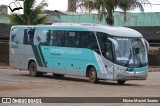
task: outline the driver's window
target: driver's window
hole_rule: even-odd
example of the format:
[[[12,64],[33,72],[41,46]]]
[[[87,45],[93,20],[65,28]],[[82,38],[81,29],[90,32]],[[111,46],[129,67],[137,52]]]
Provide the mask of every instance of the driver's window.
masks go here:
[[[109,40],[108,39],[108,34],[100,32],[97,32],[96,34],[100,45],[102,54],[103,56],[111,61],[113,60],[112,46],[112,42]]]

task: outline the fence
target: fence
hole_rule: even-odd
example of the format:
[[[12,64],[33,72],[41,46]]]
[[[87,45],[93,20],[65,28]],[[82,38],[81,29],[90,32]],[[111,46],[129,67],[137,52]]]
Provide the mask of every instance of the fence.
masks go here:
[[[148,55],[148,59],[150,67],[151,66],[160,66],[160,48],[157,47],[157,48],[150,49]]]
[[[2,39],[1,37],[0,42],[0,63],[4,63],[9,64],[9,39],[7,38]]]

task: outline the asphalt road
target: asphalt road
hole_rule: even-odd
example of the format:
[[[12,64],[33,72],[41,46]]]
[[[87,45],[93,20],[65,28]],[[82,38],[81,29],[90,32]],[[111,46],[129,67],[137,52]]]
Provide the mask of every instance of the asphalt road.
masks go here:
[[[62,78],[54,78],[51,74],[47,74],[42,77],[32,77],[30,76],[28,71],[22,71],[11,69],[0,69],[0,97],[160,97],[160,72],[150,72],[147,80],[135,81],[128,81],[123,85],[118,85],[117,82],[113,81],[102,81],[101,80],[99,84],[90,84],[87,78],[71,76],[66,76]],[[146,103],[148,104],[141,104],[141,106],[150,106],[151,104]],[[106,104],[96,104],[96,106],[101,106],[106,106]],[[81,104],[70,104],[70,105],[74,106],[78,106]],[[155,106],[160,106],[159,102],[158,104],[152,104]],[[63,104],[60,105],[64,106],[68,106],[69,105]],[[122,104],[116,104],[116,106],[120,106]],[[128,104],[123,104],[123,106],[128,106]],[[95,105],[89,104],[86,106],[90,105],[94,106]],[[58,106],[61,104],[54,104]],[[130,105],[134,105],[136,104],[132,104]]]

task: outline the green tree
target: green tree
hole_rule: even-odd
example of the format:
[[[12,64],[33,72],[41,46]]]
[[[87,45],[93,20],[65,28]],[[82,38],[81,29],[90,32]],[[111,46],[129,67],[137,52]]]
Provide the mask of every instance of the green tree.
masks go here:
[[[5,5],[0,5],[0,16],[6,16],[7,14],[7,6]]]
[[[35,7],[36,0],[25,0],[24,3],[24,13],[25,14],[21,15],[14,14],[10,16],[11,24],[24,25],[33,25],[45,23],[47,18],[47,15],[44,14],[44,7],[48,5],[45,1],[46,0],[42,0],[40,4]]]
[[[126,15],[127,11],[137,9],[135,8],[140,8],[138,9],[142,12],[144,12],[143,4],[148,3],[150,2],[147,0],[119,0],[118,5],[119,8],[122,9],[122,10],[124,14],[124,21],[128,20],[126,19]]]
[[[81,4],[79,5],[80,7],[83,6],[91,12],[93,10],[97,10],[99,14],[99,17],[100,21],[104,18],[102,17],[106,17],[105,19],[107,24],[109,25],[113,25],[114,23],[114,18],[113,14],[115,10],[117,7],[121,8],[124,12],[124,20],[126,20],[126,12],[129,10],[134,10],[136,8],[140,8],[141,11],[144,11],[142,4],[146,4],[144,3],[148,2],[148,0],[81,0]]]
[[[71,11],[74,12],[72,11],[76,12],[76,2],[78,2],[78,0],[68,0],[68,11]]]
[[[112,25],[114,24],[114,19],[113,15],[114,11],[117,6],[118,2],[117,1],[119,0],[82,0],[81,4],[79,5],[81,6],[83,6],[90,11],[89,12],[93,11],[91,10],[97,10],[99,14],[98,16],[100,21],[102,20],[105,15],[106,17],[105,19],[107,24]]]

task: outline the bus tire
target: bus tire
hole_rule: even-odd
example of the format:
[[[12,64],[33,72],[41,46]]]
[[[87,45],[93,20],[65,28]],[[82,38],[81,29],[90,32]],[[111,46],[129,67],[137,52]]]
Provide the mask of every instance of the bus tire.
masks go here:
[[[43,76],[43,73],[42,72],[38,72],[37,70],[37,66],[35,62],[31,62],[29,65],[29,72],[31,76],[35,77],[39,77]]]
[[[125,82],[125,80],[117,80],[117,81],[119,85],[123,85]]]
[[[64,77],[64,75],[62,74],[54,74],[53,72],[53,76],[59,78],[60,77]]]
[[[99,81],[97,77],[97,73],[95,68],[93,67],[92,66],[89,70],[89,81],[92,83],[98,83]]]

